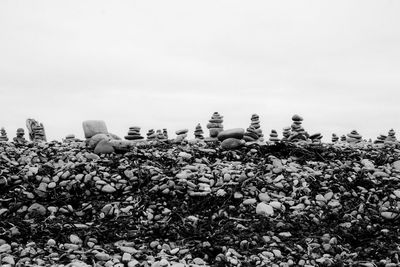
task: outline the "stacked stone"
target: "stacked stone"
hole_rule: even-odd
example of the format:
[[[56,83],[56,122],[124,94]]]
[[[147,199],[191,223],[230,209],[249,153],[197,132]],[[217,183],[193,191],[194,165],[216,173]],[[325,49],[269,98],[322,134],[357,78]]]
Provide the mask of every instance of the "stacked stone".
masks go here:
[[[257,133],[258,137],[258,138],[262,138],[263,136],[262,131],[260,127],[259,115],[255,114],[252,114],[251,118],[251,122],[250,126],[254,128],[256,133]]]
[[[289,126],[284,128],[283,129],[283,136],[282,141],[288,140],[288,139],[291,135],[291,127]]]
[[[161,129],[158,129],[156,132],[156,139],[160,141],[163,141],[167,140],[167,137],[166,137]]]
[[[36,142],[46,141],[46,137],[44,132],[44,128],[42,124],[38,125],[37,125],[32,128],[33,132],[33,141]]]
[[[259,138],[259,136],[256,130],[253,126],[250,126],[250,127],[246,129],[246,131],[244,135],[244,140],[247,142],[253,142],[258,140]]]
[[[302,124],[303,118],[300,116],[296,114],[292,116],[292,120],[293,122],[291,126],[291,134],[288,139],[290,141],[294,141],[307,140],[308,135],[302,126]]]
[[[340,139],[340,141],[345,142],[347,138],[346,137],[345,135],[342,135]]]
[[[220,132],[217,137],[220,142],[221,140],[221,148],[226,150],[230,150],[239,148],[246,142],[243,140],[244,134],[245,132],[243,128],[235,128],[233,129],[225,130]]]
[[[147,139],[148,141],[152,141],[156,139],[156,134],[154,130],[155,129],[150,129],[147,134]]]
[[[396,142],[397,140],[396,135],[395,137],[395,132],[392,128],[388,133],[388,135],[385,141],[388,142]]]
[[[387,138],[387,136],[383,134],[380,134],[374,142],[376,144],[384,143]]]
[[[269,141],[273,142],[277,142],[281,140],[278,138],[278,136],[277,131],[273,129],[272,128],[270,135]]]
[[[348,135],[347,133],[347,142],[352,143],[357,143],[361,141],[362,140],[362,136],[355,130],[351,131]]]
[[[339,138],[334,132],[332,135],[332,142],[334,143],[338,142]]]
[[[4,127],[3,126],[0,130],[0,141],[7,141],[10,139],[8,139],[6,131]]]
[[[74,134],[70,134],[66,136],[64,140],[66,142],[72,142],[76,141],[76,138]]]
[[[317,133],[310,135],[309,138],[310,140],[311,138],[312,144],[321,144],[322,137],[323,137],[321,133]]]
[[[164,138],[168,140],[168,132],[166,128],[164,128],[163,131]]]
[[[194,133],[195,139],[202,139],[200,140],[204,139],[203,133],[204,135],[204,133],[200,124],[201,123],[198,123],[195,129]]]
[[[175,132],[177,136],[175,140],[175,142],[179,142],[177,143],[181,142],[186,139],[188,131],[188,129],[182,129],[178,130]]]
[[[218,112],[214,112],[212,116],[207,125],[207,127],[209,130],[210,134],[210,138],[217,138],[218,134],[222,131],[223,131],[223,124],[222,126],[223,120],[223,116],[221,116]]]
[[[136,126],[132,126],[131,128],[130,126],[127,134],[124,138],[127,140],[140,140],[144,138],[140,133],[141,127]]]
[[[24,129],[20,128],[18,128],[16,133],[16,137],[13,138],[13,141],[16,143],[21,144],[25,144],[27,141],[24,137],[25,132]]]

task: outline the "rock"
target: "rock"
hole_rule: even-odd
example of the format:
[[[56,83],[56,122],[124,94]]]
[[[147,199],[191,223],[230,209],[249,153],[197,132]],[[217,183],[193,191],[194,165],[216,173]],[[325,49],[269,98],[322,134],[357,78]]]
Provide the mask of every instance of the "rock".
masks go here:
[[[140,262],[135,259],[134,259],[130,261],[129,261],[127,265],[129,267],[136,267],[140,266]]]
[[[400,171],[400,160],[398,160],[394,162],[393,161],[392,165],[395,170]]]
[[[11,247],[10,245],[6,243],[7,244],[4,244],[0,245],[0,253],[10,253],[11,251]]]
[[[108,134],[97,134],[93,136],[87,141],[88,145],[89,148],[94,149],[100,141],[105,140],[111,141],[112,139],[112,137]]]
[[[106,140],[101,140],[96,146],[94,152],[96,154],[109,154],[115,152],[115,150],[110,141]]]
[[[362,158],[361,163],[364,167],[365,169],[370,170],[374,170],[375,168],[374,164],[369,160],[367,159],[363,159]]]
[[[256,199],[252,198],[251,199],[247,199],[242,202],[243,205],[252,205],[256,203],[257,202]]]
[[[82,123],[85,138],[90,138],[95,135],[100,133],[105,134],[109,133],[108,132],[105,122],[101,120],[87,120]]]
[[[397,218],[399,214],[397,213],[385,211],[386,212],[381,212],[381,216],[386,219],[393,219]]]
[[[207,264],[203,259],[199,258],[194,258],[192,262],[194,263],[192,264],[202,265],[206,265]]]
[[[176,133],[175,131],[176,135],[180,135],[187,134],[188,133],[188,129],[179,129],[181,130],[177,130]]]
[[[38,214],[44,216],[46,213],[46,208],[42,205],[38,203],[36,203],[32,204],[28,209],[28,212],[32,214]]]
[[[234,138],[227,138],[229,139],[225,139],[221,144],[221,148],[227,150],[231,150],[239,148],[244,145],[244,141]]]
[[[8,264],[10,264],[12,266],[16,265],[15,264],[15,260],[13,256],[9,255],[1,258],[1,262]]]
[[[69,238],[70,242],[74,244],[82,244],[83,242],[77,235],[71,234]]]
[[[292,116],[292,120],[295,121],[303,121],[303,118],[299,115],[296,114]]]
[[[218,140],[221,141],[223,141],[229,138],[242,139],[243,139],[244,133],[244,129],[242,128],[236,128],[232,129],[226,130],[219,132],[218,136]]]
[[[124,254],[123,252],[122,261],[123,262],[127,262],[131,261],[132,257],[131,254],[125,252]]]
[[[273,216],[274,214],[273,207],[263,202],[261,202],[257,204],[256,209],[256,213],[261,215],[268,216]]]
[[[143,138],[145,137],[141,136],[140,131],[141,128],[137,126],[132,126],[134,127],[130,127],[126,137],[125,135],[125,139],[128,140],[138,140],[145,139]]]
[[[100,252],[96,254],[95,253],[95,258],[98,260],[102,261],[106,261],[110,259],[111,258],[109,254],[101,252]]]
[[[204,133],[200,124],[199,122],[195,128],[194,135],[196,139],[202,139],[200,140],[204,139],[203,133],[204,135]]]
[[[101,190],[103,192],[108,193],[112,193],[116,192],[116,189],[112,186],[107,184],[103,186]]]

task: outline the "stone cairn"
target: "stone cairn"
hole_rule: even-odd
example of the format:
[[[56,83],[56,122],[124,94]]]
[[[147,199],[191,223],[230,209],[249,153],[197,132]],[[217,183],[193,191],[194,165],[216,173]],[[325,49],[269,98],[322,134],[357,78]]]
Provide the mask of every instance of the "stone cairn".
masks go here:
[[[323,137],[321,133],[317,133],[310,135],[309,138],[310,140],[311,138],[312,144],[320,144]]]
[[[124,138],[127,140],[132,140],[130,141],[136,140],[140,140],[144,138],[140,133],[141,127],[135,126],[131,126],[133,127],[130,127],[127,134]]]
[[[165,141],[169,139],[164,135],[164,132],[160,129],[159,128],[156,132],[156,139],[160,141]]]
[[[177,136],[174,141],[175,142],[179,143],[186,139],[188,131],[188,129],[180,129],[175,132]]]
[[[341,143],[342,142],[346,142],[347,139],[345,135],[342,135],[340,138]]]
[[[332,143],[334,143],[338,142],[339,138],[334,132],[332,135]]]
[[[167,139],[168,141],[168,132],[166,128],[163,129],[163,134],[166,140]]]
[[[287,141],[291,135],[291,127],[289,126],[284,128],[283,127],[283,131],[282,135],[283,135],[282,141]]]
[[[155,129],[150,129],[147,134],[147,140],[150,141],[154,141],[156,138],[156,134],[154,130]]]
[[[10,139],[8,139],[6,131],[4,127],[3,126],[0,130],[0,141],[7,141]]]
[[[347,139],[346,139],[348,143],[357,143],[361,141],[362,141],[362,136],[355,130],[351,131],[348,135],[347,133]]]
[[[257,114],[253,114],[251,117],[251,121],[250,125],[246,130],[245,134],[244,135],[244,140],[247,142],[251,142],[256,141],[262,138],[263,138],[262,129],[261,131],[259,117]]]
[[[26,121],[26,125],[29,133],[29,137],[31,141],[36,142],[42,142],[42,141],[46,142],[47,141],[46,138],[44,127],[42,123],[39,124],[36,120],[32,119],[27,119]]]
[[[277,142],[281,140],[278,138],[278,134],[276,130],[272,129],[270,135],[269,141],[273,142]]]
[[[385,142],[387,138],[387,136],[383,134],[380,134],[374,142],[374,144],[380,144]]]
[[[194,135],[196,140],[197,139],[203,140],[204,138],[203,133],[204,135],[204,133],[200,124],[199,122],[195,128]]]
[[[395,132],[392,128],[390,131],[389,129],[388,135],[385,141],[388,142],[396,142],[397,140],[396,135],[395,137]]]
[[[209,130],[210,134],[210,138],[215,139],[215,141],[217,137],[220,132],[223,131],[223,124],[222,126],[223,120],[223,116],[221,116],[218,112],[214,112],[212,116],[207,125],[207,127]]]
[[[290,141],[294,141],[307,140],[308,136],[308,135],[302,126],[302,124],[303,118],[300,116],[296,114],[292,116],[292,122],[293,120],[291,127],[291,134],[288,139]]]
[[[13,140],[15,143],[22,144],[26,143],[27,141],[24,137],[25,132],[24,129],[20,128],[18,128],[16,133],[16,137],[13,138]]]

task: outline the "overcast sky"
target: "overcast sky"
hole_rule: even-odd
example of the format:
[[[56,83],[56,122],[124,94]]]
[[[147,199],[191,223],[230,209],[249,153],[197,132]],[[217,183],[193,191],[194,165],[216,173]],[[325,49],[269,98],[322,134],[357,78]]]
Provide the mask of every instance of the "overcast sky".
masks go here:
[[[157,129],[168,128],[170,135],[178,129],[189,128],[192,133],[197,123],[201,123],[206,133],[206,123],[215,110],[224,115],[224,128],[248,127],[252,113],[259,114],[264,135],[268,135],[271,129],[277,129],[281,138],[282,128],[291,124],[291,116],[296,113],[304,117],[304,128],[310,133],[321,132],[329,142],[332,133],[346,134],[355,129],[366,138],[374,139],[381,133],[387,133],[391,127],[400,133],[400,1],[367,0],[351,1],[232,1],[106,1],[2,0],[0,4],[0,125],[5,127],[10,137],[14,137],[17,127],[25,127],[26,118],[33,118],[44,124],[48,138],[60,140],[66,135],[72,133],[83,139],[82,120],[101,119],[106,121],[109,131],[123,137],[131,126],[142,126],[142,136],[151,128]]]

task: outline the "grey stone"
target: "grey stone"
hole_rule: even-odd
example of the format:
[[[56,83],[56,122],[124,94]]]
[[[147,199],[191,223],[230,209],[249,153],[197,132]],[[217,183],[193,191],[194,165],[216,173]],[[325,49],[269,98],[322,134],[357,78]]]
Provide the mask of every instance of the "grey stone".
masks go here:
[[[231,138],[242,139],[244,135],[245,132],[243,128],[233,128],[235,129],[230,129],[219,132],[218,137],[219,141],[222,141],[226,139]]]
[[[101,120],[87,120],[82,123],[85,138],[90,138],[95,135],[100,133],[107,134],[108,132],[105,122]]]

